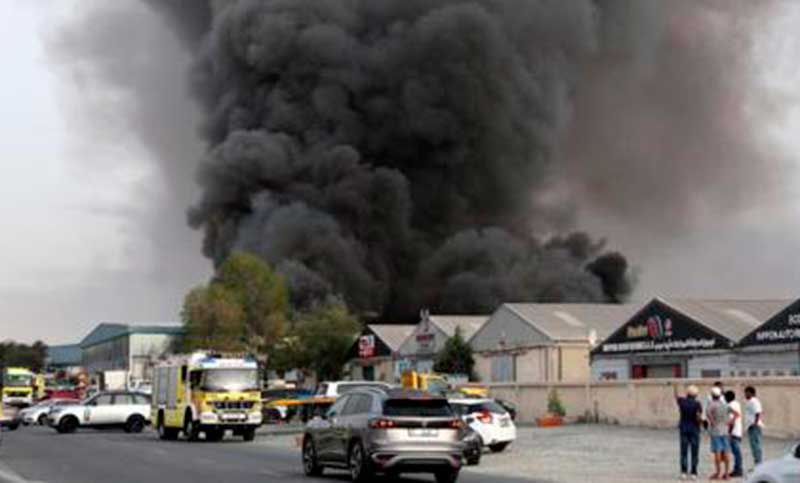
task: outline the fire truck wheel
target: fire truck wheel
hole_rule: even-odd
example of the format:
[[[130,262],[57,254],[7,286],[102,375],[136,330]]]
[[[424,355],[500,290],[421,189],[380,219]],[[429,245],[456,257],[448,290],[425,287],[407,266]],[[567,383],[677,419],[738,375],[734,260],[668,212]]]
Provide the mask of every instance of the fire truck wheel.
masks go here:
[[[185,415],[184,422],[184,435],[187,441],[197,441],[199,438],[199,428],[196,422],[192,418],[192,413],[188,411]]]

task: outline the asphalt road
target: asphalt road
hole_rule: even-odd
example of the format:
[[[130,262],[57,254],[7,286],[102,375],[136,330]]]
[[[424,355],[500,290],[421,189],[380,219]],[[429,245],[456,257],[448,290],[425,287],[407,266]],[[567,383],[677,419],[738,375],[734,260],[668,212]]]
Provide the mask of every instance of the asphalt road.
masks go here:
[[[49,428],[35,427],[24,427],[14,432],[5,432],[0,450],[0,481],[64,483],[90,482],[136,483],[147,482],[192,483],[208,481],[221,482],[279,482],[348,481],[346,473],[327,471],[325,477],[314,479],[304,477],[301,470],[299,450],[269,445],[261,435],[254,443],[246,443],[238,439],[230,439],[217,443],[188,443],[183,441],[169,442],[159,441],[152,431],[131,435],[118,431],[81,430],[74,434],[62,435]],[[517,483],[535,481],[531,479],[515,479],[476,474],[466,470],[458,481],[465,483],[487,482],[498,483]],[[399,480],[405,482],[433,481],[428,477],[422,475]]]

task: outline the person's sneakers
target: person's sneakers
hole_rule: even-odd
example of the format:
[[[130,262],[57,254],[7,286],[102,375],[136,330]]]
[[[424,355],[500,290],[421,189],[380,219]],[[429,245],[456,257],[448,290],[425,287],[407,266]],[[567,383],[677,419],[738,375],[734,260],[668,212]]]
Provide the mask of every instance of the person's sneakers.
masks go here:
[[[686,473],[682,473],[680,476],[680,480],[684,481],[687,480],[688,476]]]
[[[744,476],[743,472],[739,471],[735,471],[737,472],[733,472],[728,475],[731,478],[739,478]]]
[[[698,477],[696,474],[692,474],[690,479],[693,481],[695,481],[699,478]]]

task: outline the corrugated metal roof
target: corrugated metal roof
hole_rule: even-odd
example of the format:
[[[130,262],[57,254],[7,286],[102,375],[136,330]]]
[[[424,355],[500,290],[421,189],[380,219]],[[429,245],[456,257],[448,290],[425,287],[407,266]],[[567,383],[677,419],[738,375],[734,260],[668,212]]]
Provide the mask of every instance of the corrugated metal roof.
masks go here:
[[[719,334],[733,341],[737,342],[793,302],[795,299],[734,300],[730,299],[693,299],[671,298],[657,298],[661,302],[691,318]]]
[[[371,324],[370,324],[367,327],[386,344],[392,352],[397,352],[403,343],[412,333],[414,331],[415,325]]]
[[[119,324],[115,323],[101,323],[94,329],[80,342],[79,347],[84,348],[99,344],[118,337],[133,334],[167,334],[178,335],[183,332],[182,326],[176,323],[168,323],[156,325]]]
[[[554,341],[580,340],[585,341],[593,331],[598,341],[603,340],[625,323],[641,306],[629,304],[544,304],[510,303],[503,306]]]
[[[47,346],[47,363],[51,365],[60,366],[77,366],[81,364],[82,360],[82,352],[80,346],[77,344],[72,344],[68,345],[63,345]]]
[[[439,315],[429,315],[430,322],[442,330],[448,337],[452,337],[455,333],[457,327],[460,327],[463,336],[465,340],[469,341],[476,332],[489,320],[490,316]]]

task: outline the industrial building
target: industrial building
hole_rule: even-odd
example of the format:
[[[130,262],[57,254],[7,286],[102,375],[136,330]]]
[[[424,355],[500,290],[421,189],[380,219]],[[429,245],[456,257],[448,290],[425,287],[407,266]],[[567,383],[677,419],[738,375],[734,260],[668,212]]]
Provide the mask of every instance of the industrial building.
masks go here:
[[[796,300],[769,318],[760,326],[739,341],[734,357],[734,371],[737,377],[767,377],[800,376],[800,300]]]
[[[597,347],[592,354],[592,379],[597,380],[698,377],[711,378],[728,377],[749,374],[754,371],[755,362],[766,357],[764,349],[746,349],[738,343],[764,325],[791,304],[791,300],[737,300],[656,298],[643,306]]]
[[[469,341],[472,337],[488,320],[490,316],[436,315],[429,315],[426,311],[422,311],[419,323],[415,326],[411,335],[403,342],[398,351],[399,357],[396,363],[396,371],[413,370],[421,372],[432,372],[436,357],[443,347],[447,340],[455,335],[458,328],[465,341]]]
[[[582,382],[589,380],[590,368],[590,352],[596,342],[605,338],[626,321],[635,312],[636,307],[629,305],[601,304],[550,304],[511,303],[502,305],[469,341],[476,358],[476,371],[482,382],[538,383],[543,382]]]
[[[348,366],[350,377],[355,380],[377,380],[391,382],[399,380],[401,368],[397,363],[399,359],[399,349],[406,340],[414,331],[415,325],[371,324],[366,326],[351,348],[348,357],[349,361]]]
[[[82,364],[90,377],[101,378],[108,371],[126,371],[129,380],[149,380],[152,367],[156,360],[170,351],[176,338],[182,334],[183,328],[177,324],[139,325],[101,323],[84,338],[79,344],[82,354]],[[99,384],[104,385],[101,379]]]

